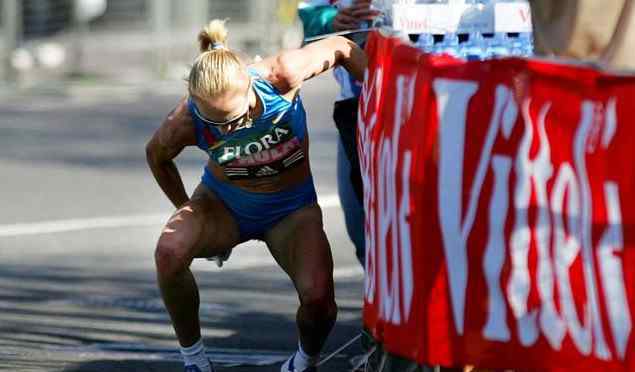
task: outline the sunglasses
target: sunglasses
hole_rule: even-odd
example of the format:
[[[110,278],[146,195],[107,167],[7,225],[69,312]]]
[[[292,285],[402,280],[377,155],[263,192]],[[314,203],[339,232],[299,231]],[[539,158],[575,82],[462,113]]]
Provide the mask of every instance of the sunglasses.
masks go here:
[[[197,107],[196,103],[192,101],[193,111],[194,115],[199,119],[205,123],[209,125],[223,127],[227,126],[240,125],[244,124],[250,120],[249,115],[250,111],[249,102],[249,93],[252,87],[252,81],[250,80],[246,95],[244,109],[238,115],[233,118],[223,121],[218,121],[212,120],[204,116]]]

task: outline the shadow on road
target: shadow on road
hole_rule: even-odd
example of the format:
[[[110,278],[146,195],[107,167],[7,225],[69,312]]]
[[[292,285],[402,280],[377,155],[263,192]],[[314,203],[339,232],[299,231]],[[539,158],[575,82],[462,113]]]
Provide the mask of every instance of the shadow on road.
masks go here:
[[[172,328],[165,312],[151,271],[120,271],[110,268],[53,267],[22,264],[0,265],[0,370],[15,371],[116,371],[180,371],[180,361]],[[228,367],[241,362],[255,364],[266,363],[270,365],[247,370],[267,371],[282,360],[296,347],[295,310],[297,306],[297,299],[291,283],[277,272],[264,270],[257,273],[243,272],[204,272],[196,274],[201,294],[201,321],[209,355],[227,370],[243,371],[242,367]],[[325,350],[332,350],[357,334],[359,330],[361,308],[341,307],[340,319]],[[333,363],[344,363],[346,358],[341,357]]]

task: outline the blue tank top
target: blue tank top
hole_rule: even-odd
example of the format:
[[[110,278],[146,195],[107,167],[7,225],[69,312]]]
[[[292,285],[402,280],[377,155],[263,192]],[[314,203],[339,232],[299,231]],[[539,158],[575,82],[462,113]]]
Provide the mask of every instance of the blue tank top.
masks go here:
[[[307,132],[306,123],[306,113],[299,95],[290,101],[282,97],[277,89],[269,82],[261,77],[255,71],[248,69],[249,73],[253,80],[253,88],[262,104],[262,113],[258,118],[254,119],[251,127],[239,129],[224,135],[215,127],[207,124],[193,114],[194,108],[192,99],[188,98],[188,108],[194,123],[198,147],[209,155],[210,159],[223,167],[225,175],[230,179],[247,179],[273,176],[303,163],[305,155],[302,144]]]

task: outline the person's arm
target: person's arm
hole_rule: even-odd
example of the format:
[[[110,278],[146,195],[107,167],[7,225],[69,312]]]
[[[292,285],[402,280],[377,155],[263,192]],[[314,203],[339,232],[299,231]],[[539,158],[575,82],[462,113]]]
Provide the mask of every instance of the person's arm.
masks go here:
[[[364,72],[368,63],[366,53],[351,40],[338,36],[334,36],[307,45],[299,49],[285,51],[275,56],[270,57],[252,65],[260,74],[274,85],[283,94],[299,89],[304,81],[316,76],[336,66],[342,66],[358,80],[363,81]]]
[[[196,138],[191,120],[188,112],[186,100],[182,100],[172,112],[167,117],[159,128],[154,134],[146,146],[146,156],[148,164],[157,182],[165,194],[175,207],[178,208],[190,200],[187,194],[179,172],[173,160],[185,147],[196,144]]]
[[[307,38],[339,31],[358,29],[361,21],[370,21],[380,14],[378,11],[371,8],[372,0],[354,0],[350,7],[338,8],[333,5],[304,5],[298,9],[298,13],[303,25],[304,37]]]

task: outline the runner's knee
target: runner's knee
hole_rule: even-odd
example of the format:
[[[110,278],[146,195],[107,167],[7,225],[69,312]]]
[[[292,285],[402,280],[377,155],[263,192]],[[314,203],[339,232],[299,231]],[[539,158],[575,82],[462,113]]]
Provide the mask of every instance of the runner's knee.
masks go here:
[[[306,288],[299,293],[301,304],[312,312],[314,313],[321,314],[324,318],[335,319],[337,315],[337,306],[335,302],[334,295],[332,288],[332,284],[326,283],[321,285],[317,284]]]
[[[185,239],[173,236],[162,234],[157,244],[155,252],[155,262],[159,275],[165,278],[173,277],[186,270],[189,266],[192,260],[189,247]]]

